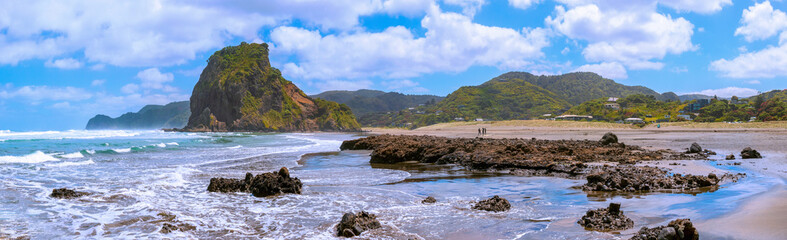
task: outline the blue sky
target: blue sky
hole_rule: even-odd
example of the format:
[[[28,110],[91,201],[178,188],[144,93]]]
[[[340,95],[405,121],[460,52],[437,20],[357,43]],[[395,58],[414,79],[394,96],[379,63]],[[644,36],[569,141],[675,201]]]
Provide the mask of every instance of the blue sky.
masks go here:
[[[271,47],[271,62],[309,95],[328,90],[365,88],[408,93],[445,95],[462,86],[479,84],[507,71],[523,71],[547,75],[581,71],[592,71],[627,85],[643,85],[660,92],[716,94],[723,97],[752,95],[756,92],[787,88],[787,4],[781,1],[681,0],[499,0],[360,0],[174,1],[156,0],[122,1],[0,1],[0,129],[16,131],[82,129],[89,118],[100,113],[115,117],[148,104],[159,104],[188,99],[207,58],[222,47],[247,42],[268,42]]]

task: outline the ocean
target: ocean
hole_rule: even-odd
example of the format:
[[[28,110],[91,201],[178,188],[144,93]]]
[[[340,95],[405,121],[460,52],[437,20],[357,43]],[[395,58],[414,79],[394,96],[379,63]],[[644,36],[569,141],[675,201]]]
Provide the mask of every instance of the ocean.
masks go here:
[[[715,218],[731,212],[746,198],[766,191],[784,180],[769,177],[732,165],[718,165],[711,161],[702,161],[717,168],[737,172],[746,172],[749,176],[736,183],[728,184],[715,191],[692,194],[660,193],[597,196],[578,189],[585,181],[550,177],[522,177],[485,172],[468,171],[459,166],[412,163],[392,164],[369,164],[369,151],[338,151],[342,141],[362,137],[356,134],[312,133],[265,134],[257,133],[182,133],[155,131],[77,131],[16,132],[0,130],[0,238],[29,237],[33,239],[144,239],[148,238],[205,239],[335,239],[337,224],[345,212],[367,211],[376,214],[384,227],[363,233],[363,239],[615,239],[619,234],[587,231],[575,223],[588,209],[604,207],[611,202],[621,202],[626,215],[635,220],[636,228],[622,233],[630,235],[642,226],[665,223],[677,217],[688,217],[695,221]],[[292,176],[301,179],[304,185],[303,193],[257,198],[248,193],[215,193],[206,191],[211,177],[243,178],[246,172],[257,174],[279,170],[282,166],[289,168]],[[511,211],[496,213],[473,210],[471,205],[494,194],[506,198],[513,204]],[[49,196],[53,189],[66,187],[91,194],[75,199],[56,199]],[[165,234],[161,230],[165,223],[184,224],[194,228]],[[428,205],[420,203],[427,196],[436,197],[437,203]]]

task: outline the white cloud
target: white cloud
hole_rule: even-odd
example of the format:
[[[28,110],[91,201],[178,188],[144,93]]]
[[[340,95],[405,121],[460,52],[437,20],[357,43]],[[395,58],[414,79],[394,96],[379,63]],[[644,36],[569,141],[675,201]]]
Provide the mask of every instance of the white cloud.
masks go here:
[[[145,88],[154,89],[163,89],[166,87],[165,83],[172,82],[174,79],[174,75],[171,73],[161,73],[158,68],[151,68],[138,72],[136,77],[141,80],[141,87]]]
[[[716,12],[720,11],[723,7],[728,5],[732,5],[732,0],[658,0],[659,3],[680,11],[690,11],[707,14]]]
[[[90,69],[95,71],[99,71],[104,69],[105,68],[105,64],[96,64],[92,66],[91,65]]]
[[[271,33],[274,54],[292,54],[297,57],[298,63],[285,63],[283,70],[285,76],[308,79],[362,79],[372,77],[397,78],[406,78],[439,71],[460,72],[474,65],[491,66],[506,69],[519,69],[529,65],[534,60],[543,57],[541,49],[549,44],[547,40],[547,31],[543,29],[527,29],[519,30],[497,27],[491,27],[473,23],[469,17],[454,13],[444,13],[434,5],[422,20],[421,25],[426,30],[425,37],[416,37],[406,28],[399,26],[389,28],[377,33],[359,32],[348,34],[334,34],[323,36],[317,31],[285,26],[274,29]]]
[[[214,1],[203,0],[183,1],[140,0],[120,2],[97,0],[44,0],[27,2],[9,1],[0,1],[0,45],[0,64],[15,65],[19,62],[32,59],[50,59],[69,54],[84,55],[85,60],[89,62],[119,66],[165,66],[181,64],[194,59],[201,53],[224,46],[227,41],[238,39],[254,42],[260,40],[258,33],[263,26],[272,26],[284,24],[297,20],[310,27],[318,27],[324,30],[353,30],[359,26],[359,17],[380,13],[417,15],[425,12],[433,1],[401,0],[301,0],[297,1],[287,0],[254,1],[238,0]]]
[[[83,65],[81,62],[75,59],[71,58],[63,58],[65,59],[49,60],[45,62],[45,66],[50,68],[69,69],[77,69],[82,67]]]
[[[671,72],[678,73],[683,73],[688,72],[688,68],[685,66],[681,66],[683,67],[673,67],[671,70]]]
[[[92,94],[80,88],[70,87],[33,86],[24,86],[20,88],[0,91],[0,98],[7,99],[12,99],[30,101],[36,103],[47,100],[56,101],[79,101],[88,99],[92,97]],[[14,88],[12,86],[7,88]]]
[[[614,79],[624,79],[628,78],[626,69],[619,63],[615,62],[606,62],[598,64],[590,64],[581,66],[574,71],[577,72],[593,72],[598,74],[605,78]]]
[[[472,18],[482,7],[482,6],[486,4],[486,0],[443,0],[443,2],[450,5],[454,5],[459,6],[462,8],[462,12],[463,14]]]
[[[525,9],[529,8],[531,6],[540,2],[542,0],[508,0],[510,6],[512,6],[516,8]]]
[[[386,81],[382,82],[382,85],[386,87],[386,88],[390,90],[406,88],[410,88],[415,87],[419,85],[419,83],[411,81],[412,80],[406,79],[402,79],[404,80],[396,80]]]
[[[775,35],[779,32],[787,29],[787,15],[783,12],[779,10],[774,10],[769,1],[766,1],[762,3],[758,3],[743,10],[742,18],[741,20],[742,26],[736,29],[735,36],[742,35],[747,41],[751,42],[757,40],[765,39]]]
[[[51,106],[52,108],[59,109],[70,109],[71,107],[70,103],[68,102],[59,102],[52,105]]]
[[[710,66],[710,69],[721,73],[724,77],[739,78],[773,78],[779,76],[787,76],[787,48],[787,44],[783,44],[777,47],[771,46],[759,51],[744,53],[730,60],[724,59],[713,61]]]
[[[548,17],[545,21],[556,31],[570,38],[586,40],[590,44],[582,51],[585,59],[592,62],[617,62],[625,64],[629,69],[661,69],[664,64],[652,61],[661,59],[668,54],[679,54],[696,48],[691,42],[693,24],[682,18],[674,19],[670,16],[657,13],[654,4],[643,4],[636,1],[624,1],[616,5],[605,1],[604,9],[595,4],[581,5],[567,9],[562,6],[557,6],[555,11],[557,15]]]
[[[696,92],[685,93],[688,94],[701,94],[711,96],[717,96],[721,98],[729,98],[733,96],[744,97],[748,97],[753,96],[758,94],[758,90],[754,89],[747,88],[733,87],[726,87],[728,88],[714,89],[709,89]]]
[[[126,94],[131,94],[136,93],[139,89],[139,85],[131,83],[129,84],[127,84],[122,87],[121,88],[121,92],[125,93]]]
[[[349,90],[351,91],[361,89],[370,89],[373,84],[371,81],[367,80],[346,81],[338,80],[326,80],[324,81],[320,81],[315,84],[316,86],[321,92],[333,90]]]
[[[106,81],[107,80],[101,79],[96,79],[98,80],[94,80],[91,82],[91,86],[99,86],[103,85]]]
[[[565,55],[570,52],[570,49],[567,47],[565,47],[562,51],[561,49],[561,54],[564,55]]]

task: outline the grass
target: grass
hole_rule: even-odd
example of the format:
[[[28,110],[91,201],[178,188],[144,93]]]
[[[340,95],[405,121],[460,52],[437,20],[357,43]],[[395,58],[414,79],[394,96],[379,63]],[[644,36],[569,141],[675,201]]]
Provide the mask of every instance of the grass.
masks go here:
[[[509,120],[507,121],[462,122],[456,122],[442,123],[419,128],[420,129],[429,129],[444,128],[462,126],[468,126],[484,124],[488,124],[492,126],[525,127],[544,127],[567,128],[590,128],[613,129],[638,129],[640,128],[629,124],[624,124],[604,122],[571,121],[534,120]]]
[[[774,129],[787,129],[787,121],[770,121],[768,122],[753,122],[735,123],[713,122],[679,122],[661,123],[661,127],[673,127],[692,128],[723,129],[738,129],[751,128]],[[648,127],[653,127],[656,125],[652,125]]]

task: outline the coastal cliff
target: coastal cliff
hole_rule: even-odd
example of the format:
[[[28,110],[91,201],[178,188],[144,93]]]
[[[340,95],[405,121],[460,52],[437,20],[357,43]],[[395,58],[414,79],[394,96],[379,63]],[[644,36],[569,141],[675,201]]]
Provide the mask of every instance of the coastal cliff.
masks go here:
[[[89,120],[86,126],[87,130],[125,129],[149,129],[172,128],[177,128],[184,127],[187,123],[188,118],[190,114],[188,101],[181,101],[179,102],[173,102],[166,105],[147,105],[135,113],[130,112],[115,118],[100,114],[95,116]]]
[[[361,128],[348,106],[320,99],[312,99],[291,82],[283,78],[279,70],[271,66],[268,57],[268,44],[244,43],[237,46],[230,46],[216,52],[209,58],[208,63],[194,88],[191,98],[191,114],[187,126],[182,130],[189,131],[249,131],[272,132],[308,131],[357,131]]]

